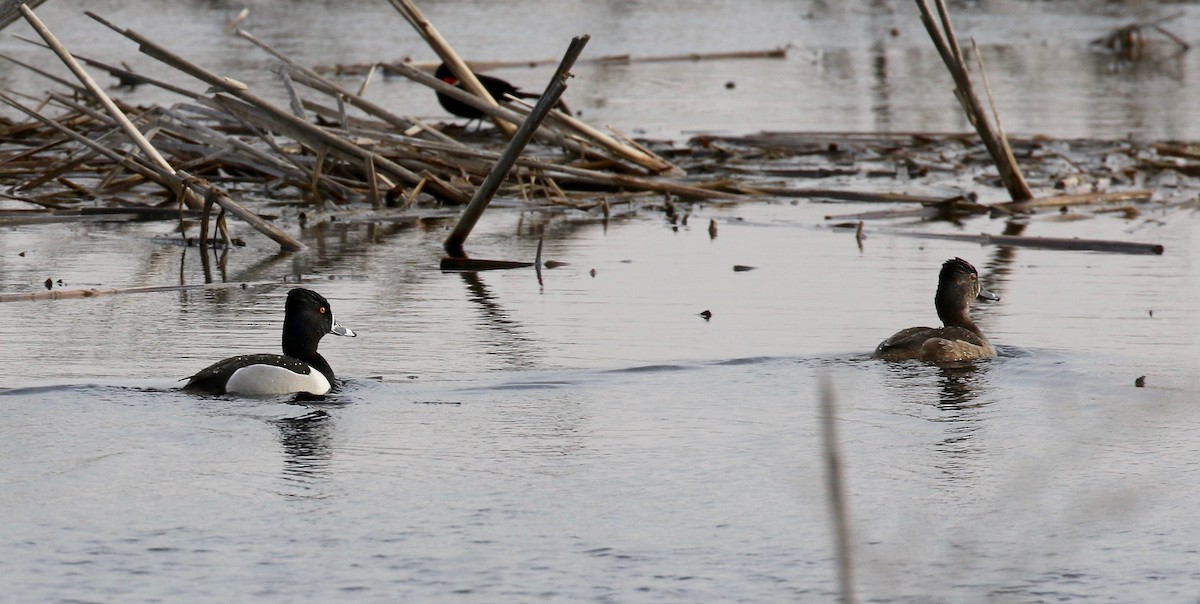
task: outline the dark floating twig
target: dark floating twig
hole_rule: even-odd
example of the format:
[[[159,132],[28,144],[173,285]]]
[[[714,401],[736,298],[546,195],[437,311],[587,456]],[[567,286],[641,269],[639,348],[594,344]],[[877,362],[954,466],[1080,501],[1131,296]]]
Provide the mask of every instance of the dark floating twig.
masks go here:
[[[1164,245],[1158,244],[1089,239],[1017,236],[1009,235],[995,235],[984,233],[976,235],[945,233],[926,233],[907,231],[894,231],[895,234],[925,239],[937,239],[972,242],[982,245],[995,245],[1059,250],[1094,251],[1116,253],[1162,255],[1165,250]]]
[[[444,248],[456,265],[467,259],[463,246],[467,238],[527,143],[566,89],[566,80],[570,75],[569,71],[591,37],[584,35],[573,39],[568,48],[561,63],[540,98],[532,113],[523,121],[506,148],[472,198],[459,221],[444,243]],[[447,265],[444,261],[441,268],[446,269]]]

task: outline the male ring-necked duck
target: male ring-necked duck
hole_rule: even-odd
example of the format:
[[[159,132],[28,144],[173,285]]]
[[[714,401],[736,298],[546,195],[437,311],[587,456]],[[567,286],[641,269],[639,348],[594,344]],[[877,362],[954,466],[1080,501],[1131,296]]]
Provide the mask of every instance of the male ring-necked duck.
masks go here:
[[[282,335],[283,355],[271,354],[244,355],[227,358],[212,365],[191,376],[183,389],[187,391],[216,394],[232,393],[248,395],[274,395],[303,392],[320,395],[329,392],[335,376],[329,364],[317,351],[318,342],[327,333],[342,336],[355,336],[354,331],[337,324],[329,303],[323,296],[307,289],[297,288],[289,292],[286,303]]]
[[[873,353],[875,357],[891,361],[915,359],[941,363],[959,362],[995,356],[997,351],[972,320],[969,311],[971,303],[977,298],[985,300],[997,301],[1000,297],[981,286],[976,268],[960,257],[945,261],[941,269],[935,301],[938,316],[944,324],[942,328],[914,327],[900,331],[880,344]]]

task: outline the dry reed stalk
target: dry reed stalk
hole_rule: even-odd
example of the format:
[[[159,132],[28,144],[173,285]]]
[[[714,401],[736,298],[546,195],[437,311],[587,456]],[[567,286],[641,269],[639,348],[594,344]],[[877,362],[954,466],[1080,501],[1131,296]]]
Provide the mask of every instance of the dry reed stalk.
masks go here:
[[[442,246],[450,256],[461,259],[466,257],[463,244],[526,145],[567,88],[566,80],[570,75],[569,71],[591,37],[585,35],[573,38],[560,64],[530,115],[523,121],[504,151],[474,195],[459,221]]]
[[[18,8],[26,20],[45,41],[48,45],[91,94],[105,109],[111,117],[150,160],[165,171],[174,172],[173,168],[149,142],[142,133],[116,105],[33,12],[29,7],[23,5]]]
[[[138,173],[156,182],[169,189],[174,185],[161,171],[147,166],[136,158],[127,156],[89,138],[27,107],[5,94],[0,93],[0,101],[51,127],[75,141],[80,143],[116,162],[127,169]]]
[[[558,111],[552,111],[550,121],[585,140],[591,141],[597,146],[654,174],[682,175],[684,171],[677,166],[645,149],[625,144],[581,121]],[[458,87],[449,85],[422,71],[407,65],[400,65],[395,68],[396,73],[432,88],[436,91],[469,105],[493,118],[519,124],[523,118],[522,112],[515,111],[499,103],[487,103]],[[612,158],[589,151],[587,147],[568,137],[556,127],[553,134],[539,134],[539,139],[561,146],[583,157]]]
[[[34,9],[46,0],[4,0],[0,5],[0,30],[4,29],[20,17],[19,9],[23,6],[27,6]]]
[[[276,58],[286,66],[291,77],[305,86],[334,97],[343,99],[368,114],[376,117],[402,130],[406,130],[414,126],[410,120],[396,115],[382,107],[364,98],[361,91],[356,95],[287,56],[243,30],[238,30],[236,34]]]
[[[1023,201],[1032,199],[1033,195],[1021,172],[1006,138],[998,125],[993,125],[976,92],[952,26],[944,0],[936,0],[940,22],[936,21],[926,0],[915,0],[921,14],[921,19],[954,81],[956,86],[955,93],[971,124],[976,130],[996,165],[1001,178],[1013,201]]]
[[[565,127],[613,153],[647,169],[652,173],[678,176],[686,173],[683,169],[671,163],[641,147],[624,143],[578,119],[560,111],[553,111],[550,116],[553,122],[567,126]]]
[[[817,198],[829,200],[870,203],[896,203],[939,204],[961,198],[961,196],[946,197],[940,196],[918,195],[899,193],[817,188],[799,188],[781,187],[750,184],[746,185],[736,184],[737,190],[760,195],[768,195],[776,197],[801,198]]]
[[[152,293],[203,290],[242,288],[267,285],[279,285],[279,282],[269,281],[259,281],[257,282],[222,283],[211,283],[187,285],[144,286],[125,288],[101,288],[66,290],[53,290],[49,291],[18,294],[0,294],[0,303],[32,301],[78,299],[123,294]]]
[[[0,58],[22,67],[51,81],[70,89],[73,93],[80,94],[85,94],[87,89],[75,83],[55,75],[22,61],[8,55],[0,54]],[[20,36],[15,36],[19,39],[26,39]]]
[[[826,489],[832,520],[834,541],[836,553],[840,601],[846,604],[852,604],[856,602],[850,518],[843,466],[837,430],[836,405],[834,390],[830,376],[826,373],[820,379],[820,422],[823,455],[826,471]]]
[[[1049,207],[1060,207],[1108,203],[1139,202],[1149,202],[1153,195],[1153,191],[1147,190],[1136,190],[1134,191],[1112,192],[1100,192],[1069,195],[1062,195],[1035,199],[1019,202],[1007,202],[993,205],[988,207],[1002,212],[1023,213],[1036,208]]]
[[[411,0],[388,0],[393,6],[418,32],[445,63],[466,89],[487,105],[498,106],[498,102],[490,94],[449,43]],[[494,124],[510,137],[516,132],[517,128],[513,123],[503,119],[493,117]]]
[[[723,52],[697,53],[639,57],[628,54],[619,54],[580,59],[576,64],[626,64],[668,62],[690,62],[724,60],[767,59],[786,59],[788,47],[778,47],[773,49]],[[555,65],[559,59],[555,58],[515,61],[498,60],[476,61],[467,61],[467,66],[474,70],[484,71],[496,69],[538,67]],[[376,67],[382,68],[386,73],[393,69],[397,63],[375,63],[341,64],[334,66],[319,66],[315,69],[320,72],[348,75],[364,72]],[[437,63],[405,61],[403,64],[420,69],[436,69]]]
[[[169,174],[171,182],[176,185],[174,191],[188,202],[189,207],[196,209],[198,205],[198,194],[193,186],[212,190],[202,186],[185,173],[175,170],[117,106],[32,11],[27,6],[20,6],[23,16],[88,90],[104,107],[109,114],[120,126],[158,170],[163,175]],[[254,228],[278,243],[284,250],[296,251],[305,248],[302,244],[226,196],[220,195],[215,197],[221,206],[248,223]]]
[[[245,84],[209,71],[177,55],[160,45],[129,29],[122,29],[89,11],[84,11],[88,16],[138,44],[141,52],[210,85],[220,91],[205,100],[242,119],[266,125],[285,132],[293,138],[315,148],[325,145],[355,162],[364,160],[371,152],[351,142],[340,138],[319,127],[300,119],[283,109],[250,93]],[[376,169],[414,185],[424,178],[376,154]],[[460,191],[434,178],[427,188],[433,195],[449,203],[465,203],[468,198]]]
[[[895,234],[925,239],[937,239],[970,242],[986,245],[994,245],[1074,251],[1093,251],[1114,253],[1162,255],[1166,249],[1160,244],[1091,239],[1038,237],[1007,235],[995,235],[984,233],[978,235],[947,233],[925,233],[901,231],[891,231]]]
[[[492,117],[518,123],[525,119],[521,114],[503,105],[488,105],[475,96],[455,86],[447,84],[427,73],[408,66],[400,65],[395,73],[419,83],[472,107]],[[616,158],[602,153],[597,149],[592,148],[545,124],[537,134],[540,141],[544,143],[559,146],[582,157],[605,160],[620,163]]]

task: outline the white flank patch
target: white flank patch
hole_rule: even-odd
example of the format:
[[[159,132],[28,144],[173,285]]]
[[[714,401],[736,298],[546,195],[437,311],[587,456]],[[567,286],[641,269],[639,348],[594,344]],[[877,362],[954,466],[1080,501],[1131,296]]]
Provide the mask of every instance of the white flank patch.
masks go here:
[[[236,370],[230,377],[226,385],[226,392],[247,395],[274,395],[303,392],[319,395],[327,393],[330,389],[330,384],[322,373],[312,368],[307,375],[297,373],[286,368],[272,365],[256,364]]]

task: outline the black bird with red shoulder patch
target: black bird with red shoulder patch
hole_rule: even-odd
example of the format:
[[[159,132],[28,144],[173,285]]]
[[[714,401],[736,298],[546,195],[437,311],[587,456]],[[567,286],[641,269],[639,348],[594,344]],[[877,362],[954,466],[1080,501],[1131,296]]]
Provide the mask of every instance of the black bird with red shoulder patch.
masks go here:
[[[540,94],[522,91],[512,84],[502,79],[490,76],[476,74],[477,78],[492,97],[498,101],[504,100],[506,96],[522,99],[540,99]],[[486,117],[484,113],[476,108],[441,93],[437,93],[438,102],[444,109],[453,115],[471,120],[480,120]],[[463,85],[444,62],[435,70],[435,76],[444,82],[462,89]],[[556,107],[570,115],[565,104],[560,101]]]

